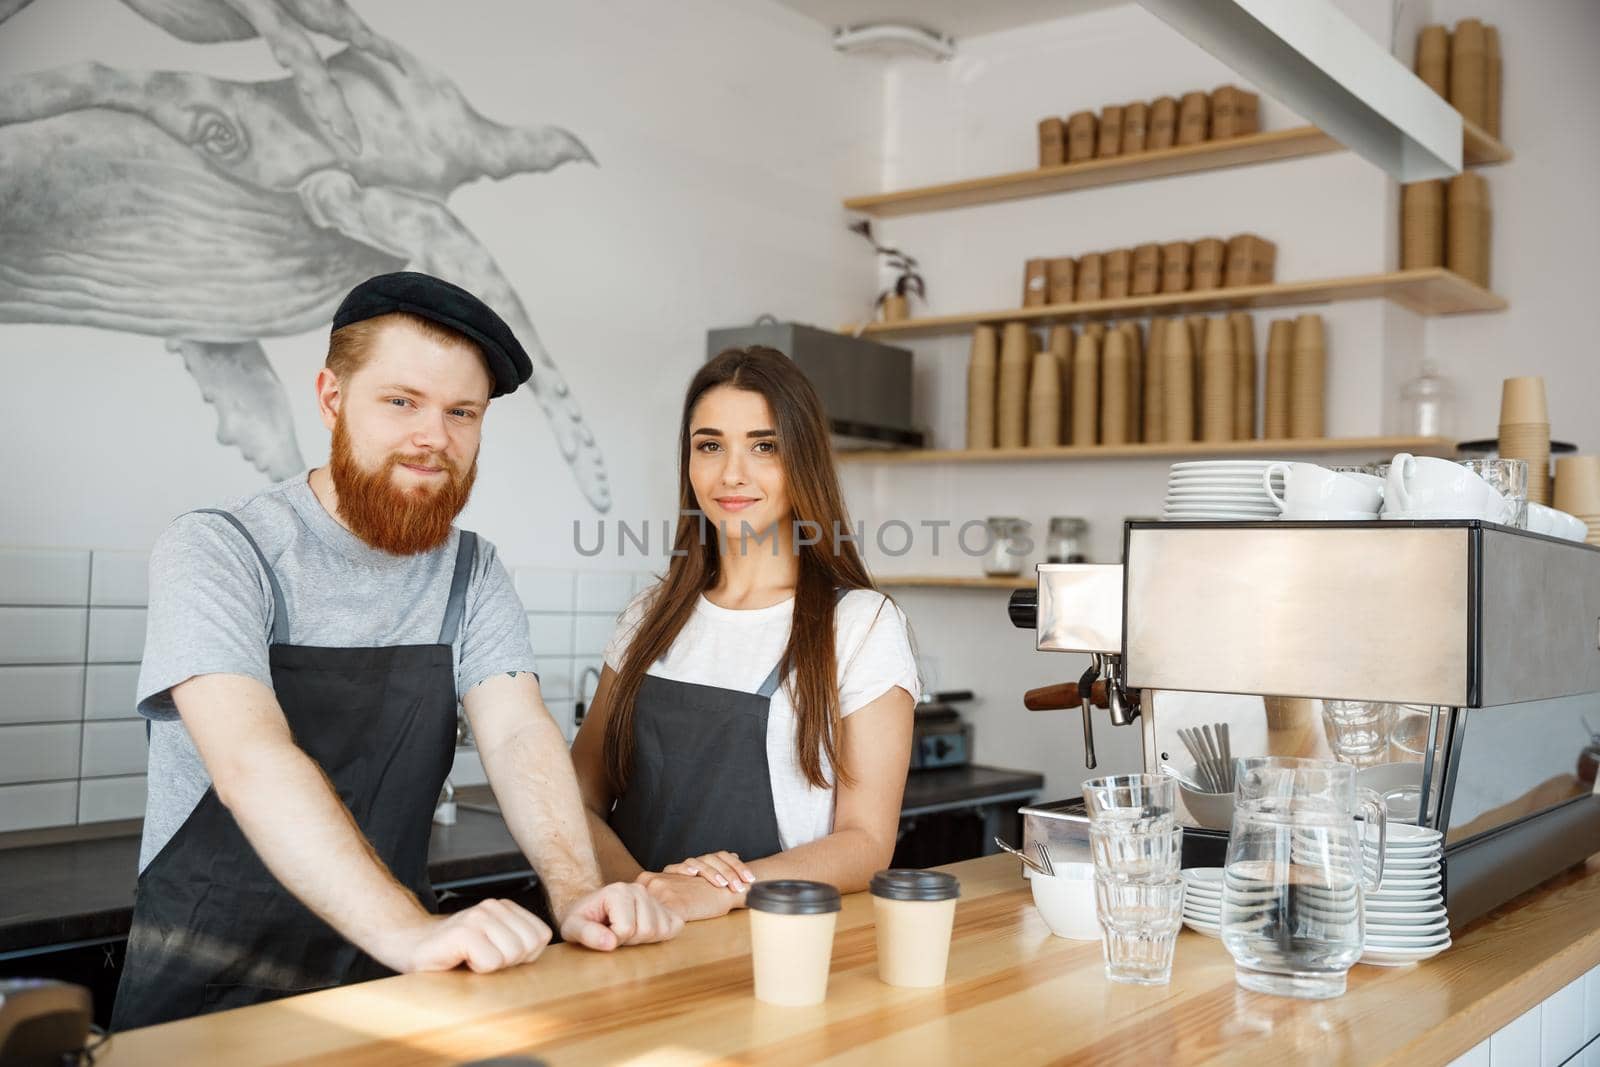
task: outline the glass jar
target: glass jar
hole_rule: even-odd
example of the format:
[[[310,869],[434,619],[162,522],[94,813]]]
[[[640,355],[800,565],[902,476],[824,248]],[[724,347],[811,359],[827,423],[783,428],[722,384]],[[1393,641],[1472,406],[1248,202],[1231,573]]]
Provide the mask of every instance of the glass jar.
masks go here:
[[[1088,523],[1084,518],[1057,516],[1050,519],[1046,548],[1046,562],[1054,564],[1075,564],[1088,562],[1086,551]]]
[[[1033,546],[1028,534],[1032,524],[1018,517],[990,517],[986,520],[989,542],[984,560],[984,574],[993,577],[1006,577],[1020,575]]]
[[[1449,382],[1439,374],[1436,365],[1430,361],[1423,361],[1418,375],[1403,385],[1400,396],[1400,433],[1407,435],[1449,437],[1453,431],[1453,397]]]

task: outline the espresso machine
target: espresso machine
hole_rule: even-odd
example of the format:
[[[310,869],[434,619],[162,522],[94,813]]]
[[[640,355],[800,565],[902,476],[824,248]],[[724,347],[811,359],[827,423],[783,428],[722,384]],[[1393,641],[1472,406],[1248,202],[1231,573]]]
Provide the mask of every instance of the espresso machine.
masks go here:
[[[1226,723],[1234,757],[1259,755],[1340,758],[1323,704],[1339,701],[1405,706],[1410,728],[1357,776],[1405,791],[1415,807],[1404,816],[1444,833],[1444,879],[1451,924],[1456,927],[1600,851],[1600,803],[1595,774],[1600,724],[1600,549],[1478,520],[1344,522],[1127,522],[1122,566],[1040,564],[1036,587],[1012,595],[1012,623],[1034,631],[1038,650],[1087,654],[1090,663],[1078,680],[1028,693],[1029,707],[1075,709],[1082,715],[1087,762],[1093,768],[1096,722],[1140,729],[1144,770],[1155,772],[1188,758],[1179,729]],[[1045,842],[1053,855],[1088,859],[1082,802],[1070,800],[1023,809],[1025,848]],[[1226,851],[1228,822],[1184,790],[1185,866],[1221,866]]]

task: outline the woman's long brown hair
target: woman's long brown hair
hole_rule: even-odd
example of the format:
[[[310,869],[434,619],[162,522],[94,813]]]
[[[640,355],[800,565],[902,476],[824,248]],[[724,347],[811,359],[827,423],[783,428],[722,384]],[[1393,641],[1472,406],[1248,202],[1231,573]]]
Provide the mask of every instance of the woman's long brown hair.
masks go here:
[[[836,590],[871,589],[874,585],[853,543],[842,539],[852,533],[834,463],[822,405],[811,383],[791,360],[774,348],[755,346],[724,351],[704,365],[691,382],[683,406],[680,433],[680,513],[666,575],[652,595],[629,644],[616,681],[604,739],[605,764],[613,796],[622,795],[632,770],[634,706],[648,668],[665,655],[692,615],[702,593],[716,586],[720,573],[719,535],[700,510],[690,481],[691,415],[703,394],[724,385],[761,394],[771,410],[792,513],[787,519],[807,536],[797,539],[798,573],[791,634],[781,662],[797,717],[797,763],[811,786],[827,789],[826,767],[833,768],[839,781],[850,781],[838,758],[840,717],[835,638]]]

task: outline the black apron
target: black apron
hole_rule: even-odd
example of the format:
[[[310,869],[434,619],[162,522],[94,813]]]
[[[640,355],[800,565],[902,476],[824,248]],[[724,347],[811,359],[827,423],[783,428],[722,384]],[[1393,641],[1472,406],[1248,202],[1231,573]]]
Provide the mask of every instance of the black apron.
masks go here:
[[[633,714],[633,763],[626,788],[616,801],[608,822],[642,868],[654,871],[695,856],[726,850],[748,862],[782,852],[767,754],[767,730],[771,699],[781,683],[781,661],[754,693],[646,675],[640,687]]]
[[[393,974],[304,907],[267,869],[211,787],[179,829],[139,876],[126,960],[111,1019],[113,1030],[133,1028]],[[436,644],[357,648],[333,648],[289,645],[289,622],[279,581],[251,535],[233,514],[211,510],[227,519],[248,541],[268,574],[275,608],[269,655],[273,688],[297,744],[322,768],[381,860],[430,913],[438,909],[426,870],[432,816],[453,758],[458,707],[451,646],[459,630],[476,546],[475,534],[461,531],[444,621]]]

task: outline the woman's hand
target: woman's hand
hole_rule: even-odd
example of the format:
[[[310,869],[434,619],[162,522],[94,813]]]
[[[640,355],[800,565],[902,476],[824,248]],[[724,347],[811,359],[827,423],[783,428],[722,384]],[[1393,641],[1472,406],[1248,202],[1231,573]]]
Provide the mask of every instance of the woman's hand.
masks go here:
[[[725,850],[687,859],[679,863],[668,865],[662,873],[700,877],[714,886],[742,894],[756,881],[755,875],[737,854]]]
[[[700,877],[674,873],[660,873],[644,871],[636,879],[658,903],[687,922],[723,916],[742,901],[741,895],[712,885]]]

